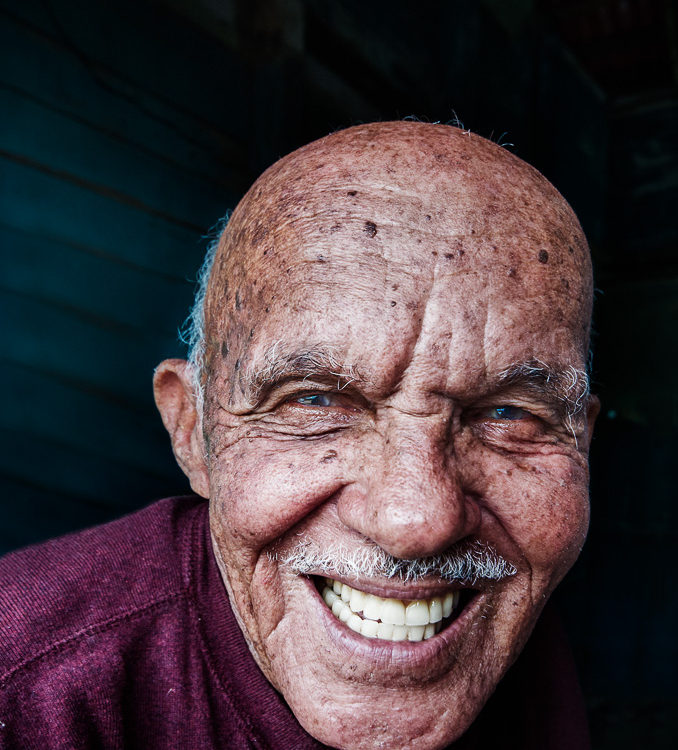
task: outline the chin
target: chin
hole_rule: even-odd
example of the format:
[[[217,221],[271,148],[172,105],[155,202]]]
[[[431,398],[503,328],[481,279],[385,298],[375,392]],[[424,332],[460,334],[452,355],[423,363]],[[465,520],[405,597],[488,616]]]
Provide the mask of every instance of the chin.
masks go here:
[[[396,641],[362,635],[337,617],[322,596],[328,584],[322,577],[281,574],[286,611],[264,642],[268,674],[305,730],[324,744],[345,750],[372,748],[431,750],[446,747],[466,732],[525,643],[538,614],[525,609],[517,618],[503,586],[481,586],[460,591],[454,611],[443,619],[430,637],[416,641]],[[419,593],[433,598],[440,594],[436,589]],[[513,619],[508,623],[502,620],[502,612]],[[383,596],[394,593],[381,590]]]

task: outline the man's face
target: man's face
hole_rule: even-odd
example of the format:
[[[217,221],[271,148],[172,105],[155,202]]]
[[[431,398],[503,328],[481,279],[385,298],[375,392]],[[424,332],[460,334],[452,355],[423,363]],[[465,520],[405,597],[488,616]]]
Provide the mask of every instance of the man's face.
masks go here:
[[[208,460],[211,527],[217,556],[237,616],[256,661],[311,735],[336,747],[442,748],[466,730],[526,641],[548,595],[576,559],[587,530],[587,413],[578,410],[576,372],[585,367],[589,285],[583,240],[575,220],[532,171],[502,152],[477,137],[465,145],[456,134],[453,149],[462,161],[451,179],[449,158],[437,170],[433,158],[408,155],[406,143],[361,166],[351,149],[327,167],[325,154],[306,156],[306,179],[291,180],[300,167],[293,163],[274,177],[274,187],[250,196],[247,221],[234,217],[231,243],[248,245],[220,267],[224,277],[211,285],[211,348],[203,424]],[[485,544],[517,571],[498,580],[443,581],[436,573],[413,580],[346,565],[340,558],[367,559],[376,546],[397,559],[429,558],[475,542]],[[300,551],[320,553],[300,573],[288,559]]]

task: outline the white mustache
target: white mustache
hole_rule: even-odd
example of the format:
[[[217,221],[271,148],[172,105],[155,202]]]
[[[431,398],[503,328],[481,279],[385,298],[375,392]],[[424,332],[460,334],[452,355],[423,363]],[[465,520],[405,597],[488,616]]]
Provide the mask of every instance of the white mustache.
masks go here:
[[[280,553],[269,553],[270,558],[290,567],[297,574],[322,573],[330,577],[358,578],[362,577],[396,579],[407,582],[414,582],[427,578],[435,577],[447,582],[459,582],[467,585],[482,580],[498,581],[516,574],[517,569],[488,544],[478,541],[462,542],[448,552],[433,556],[414,559],[396,558],[374,544],[350,550],[342,545],[331,545],[321,549],[308,539],[302,539],[290,550]]]

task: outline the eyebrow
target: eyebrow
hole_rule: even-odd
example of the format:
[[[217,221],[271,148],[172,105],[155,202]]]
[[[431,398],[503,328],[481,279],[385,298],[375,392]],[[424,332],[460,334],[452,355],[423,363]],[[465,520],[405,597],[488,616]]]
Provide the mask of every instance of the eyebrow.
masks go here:
[[[270,390],[286,380],[314,378],[329,380],[336,379],[339,390],[355,382],[360,383],[366,382],[355,365],[342,363],[335,350],[330,347],[319,345],[282,353],[280,342],[276,342],[265,351],[262,366],[249,368],[239,376],[243,395],[248,403],[257,405]],[[533,391],[540,396],[545,396],[560,407],[568,420],[572,420],[585,410],[590,390],[589,376],[585,370],[569,365],[564,368],[553,367],[535,357],[526,361],[513,363],[500,372],[496,382],[499,387],[521,387]]]
[[[313,346],[288,352],[280,352],[280,343],[276,342],[265,351],[262,366],[249,368],[241,374],[240,383],[244,398],[251,404],[258,404],[267,392],[280,383],[287,380],[313,377],[330,380],[336,379],[338,390],[344,388],[354,382],[364,382],[356,366],[342,363],[333,349],[326,346]]]
[[[525,387],[547,396],[556,403],[560,404],[566,416],[570,420],[580,415],[586,407],[590,391],[590,384],[589,377],[586,371],[569,365],[564,368],[553,367],[536,358],[512,364],[499,373],[498,385],[502,387],[512,386]]]

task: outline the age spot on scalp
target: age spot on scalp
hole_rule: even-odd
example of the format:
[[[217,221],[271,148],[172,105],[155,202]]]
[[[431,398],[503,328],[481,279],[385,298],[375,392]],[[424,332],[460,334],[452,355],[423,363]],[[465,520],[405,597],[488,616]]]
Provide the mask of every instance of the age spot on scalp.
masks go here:
[[[364,227],[364,232],[372,239],[377,233],[377,227],[375,223],[371,221],[366,221]]]
[[[539,262],[544,264],[548,263],[549,258],[549,254],[546,250],[542,249],[541,251],[540,249],[538,256],[538,260]]]

